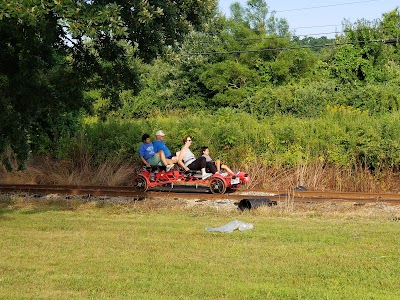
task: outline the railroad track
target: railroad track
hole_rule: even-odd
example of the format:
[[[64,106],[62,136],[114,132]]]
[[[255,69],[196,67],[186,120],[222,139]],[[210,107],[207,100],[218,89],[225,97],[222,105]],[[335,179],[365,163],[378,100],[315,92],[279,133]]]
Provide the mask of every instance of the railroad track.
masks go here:
[[[325,201],[335,202],[350,201],[359,203],[378,202],[386,203],[394,205],[400,205],[400,194],[394,193],[367,193],[345,192],[300,191],[293,190],[283,191],[251,190],[239,190],[233,193],[227,193],[222,195],[208,193],[206,189],[192,189],[188,193],[188,188],[181,190],[172,189],[167,187],[162,191],[153,190],[146,192],[137,192],[133,187],[125,186],[101,186],[59,185],[15,184],[0,184],[0,193],[24,193],[32,195],[43,195],[54,194],[77,195],[102,196],[119,197],[129,197],[133,200],[158,197],[173,198],[187,198],[189,199],[200,198],[204,200],[215,200],[228,199],[233,200],[266,198],[277,201],[309,202],[313,203],[318,202],[327,202]]]

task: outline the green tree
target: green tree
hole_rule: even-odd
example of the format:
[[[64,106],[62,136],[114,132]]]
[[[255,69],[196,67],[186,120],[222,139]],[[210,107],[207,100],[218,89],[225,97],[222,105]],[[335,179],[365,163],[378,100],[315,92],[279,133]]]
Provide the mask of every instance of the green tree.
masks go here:
[[[208,66],[206,70],[200,75],[199,80],[206,87],[208,96],[212,101],[213,106],[220,107],[230,106],[231,107],[236,107],[244,97],[246,88],[257,85],[258,79],[256,72],[254,70],[250,70],[247,66],[234,61],[226,60],[226,61]]]
[[[382,33],[379,29],[379,23],[376,21],[371,22],[366,20],[359,20],[354,24],[344,21],[345,35],[338,38],[338,43],[345,44],[337,49],[331,62],[332,68],[332,75],[342,83],[361,84],[368,82],[382,81],[387,79],[381,76],[385,61],[384,49],[385,45],[382,41]]]
[[[138,72],[129,60],[133,56],[148,61],[164,52],[167,46],[175,46],[175,42],[183,40],[186,33],[193,29],[200,29],[207,19],[215,13],[216,0],[199,1],[189,0],[178,3],[154,1],[128,0],[107,1],[93,0],[27,1],[12,0],[0,2],[0,107],[3,119],[0,125],[0,153],[8,146],[12,147],[22,161],[27,157],[29,146],[34,146],[35,138],[38,134],[53,132],[49,139],[55,138],[59,133],[54,125],[61,122],[63,129],[70,123],[61,117],[71,112],[77,112],[82,108],[87,108],[82,92],[86,89],[101,88],[103,98],[110,101],[110,109],[119,107],[119,93],[127,89],[138,91]]]
[[[379,28],[383,34],[384,41],[387,41],[387,45],[385,49],[388,60],[392,61],[399,65],[400,61],[400,39],[399,41],[400,33],[400,12],[399,8],[397,8],[383,15],[383,19],[380,24]]]
[[[324,47],[330,45],[334,43],[334,39],[330,39],[326,36],[322,36],[317,38],[307,36],[303,38],[299,38],[301,37],[294,35],[296,36],[293,36],[292,40],[296,45],[309,47],[312,51],[316,52],[320,52]]]
[[[276,18],[274,12],[270,12],[266,1],[262,0],[248,0],[244,8],[239,2],[235,2],[231,5],[232,19],[237,23],[242,23],[256,32],[259,36],[264,37],[270,35],[275,34],[279,36],[285,36],[289,34],[289,28],[288,23],[286,19]]]

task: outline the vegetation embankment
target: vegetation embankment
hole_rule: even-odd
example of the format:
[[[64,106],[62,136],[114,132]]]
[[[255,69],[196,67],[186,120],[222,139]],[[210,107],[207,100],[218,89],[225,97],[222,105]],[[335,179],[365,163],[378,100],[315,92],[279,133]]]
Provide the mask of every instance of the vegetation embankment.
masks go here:
[[[13,299],[194,299],[391,299],[397,298],[400,273],[398,246],[400,234],[397,222],[399,212],[384,206],[373,205],[368,207],[331,205],[320,208],[267,207],[238,216],[238,212],[203,208],[191,208],[180,205],[178,200],[137,202],[129,204],[108,204],[104,202],[46,199],[41,201],[0,196],[0,254],[2,258],[0,265],[0,298]],[[205,232],[205,226],[218,227],[234,219],[253,223],[254,229],[242,232],[237,231],[227,234]]]
[[[160,129],[168,133],[166,140],[172,151],[179,150],[182,135],[194,136],[194,147],[209,146],[214,157],[222,160],[236,169],[245,170],[252,174],[256,186],[276,187],[266,178],[273,172],[287,174],[294,185],[341,190],[384,191],[399,190],[395,184],[400,160],[399,125],[400,92],[399,9],[395,8],[377,20],[360,20],[352,24],[344,20],[343,30],[333,38],[321,37],[317,38],[296,36],[284,18],[276,18],[264,0],[249,0],[244,7],[237,2],[231,7],[232,17],[227,17],[218,12],[216,0],[173,4],[165,3],[161,6],[129,0],[123,3],[108,2],[24,3],[14,0],[0,8],[0,63],[8,67],[0,69],[0,153],[2,178],[13,176],[5,171],[22,169],[38,162],[38,156],[53,160],[65,168],[66,182],[77,181],[70,174],[115,166],[115,172],[124,167],[132,168],[137,165],[137,149],[143,132],[151,134]],[[85,181],[96,176],[84,176]],[[320,173],[309,174],[310,169]]]
[[[210,148],[213,157],[220,159],[234,168],[244,170],[250,173],[252,181],[249,187],[276,189],[285,189],[301,185],[314,189],[346,191],[383,192],[394,192],[399,190],[397,172],[400,159],[400,128],[399,115],[395,113],[372,117],[366,113],[349,107],[327,107],[325,115],[317,118],[297,118],[290,116],[277,116],[260,120],[249,114],[230,109],[221,109],[210,115],[194,115],[184,111],[180,113],[158,114],[145,120],[118,120],[102,122],[92,118],[83,119],[82,124],[76,135],[61,136],[57,143],[43,141],[39,154],[55,157],[58,161],[47,159],[33,160],[27,163],[27,171],[9,175],[3,168],[3,182],[11,181],[18,182],[72,184],[129,184],[132,174],[140,165],[137,152],[143,132],[153,133],[162,128],[167,134],[165,140],[172,151],[178,151],[181,146],[181,136],[185,133],[191,135],[194,141],[193,150],[207,144]]]

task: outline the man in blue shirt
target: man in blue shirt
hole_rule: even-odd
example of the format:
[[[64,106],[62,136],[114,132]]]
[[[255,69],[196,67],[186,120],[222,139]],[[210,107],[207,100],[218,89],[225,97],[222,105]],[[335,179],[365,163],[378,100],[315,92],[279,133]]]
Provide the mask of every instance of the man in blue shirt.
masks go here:
[[[168,171],[175,165],[171,164],[168,164],[168,161],[165,156],[164,152],[159,150],[155,152],[154,146],[151,142],[150,136],[147,134],[143,134],[142,139],[143,143],[140,146],[139,151],[139,155],[141,160],[147,167],[154,166],[162,166],[162,165],[166,166],[167,171]]]
[[[169,164],[175,163],[177,162],[177,158],[176,153],[171,154],[171,152],[164,142],[164,138],[165,134],[162,130],[158,130],[156,133],[156,139],[157,140],[153,141],[154,152],[156,152],[156,153],[161,150],[164,152],[165,156],[168,160],[167,160]]]

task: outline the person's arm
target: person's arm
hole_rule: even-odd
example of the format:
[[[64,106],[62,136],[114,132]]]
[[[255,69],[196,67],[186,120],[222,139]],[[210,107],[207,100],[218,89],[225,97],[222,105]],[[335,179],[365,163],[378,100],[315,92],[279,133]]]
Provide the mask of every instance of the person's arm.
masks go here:
[[[177,162],[179,166],[181,166],[185,171],[189,171],[190,169],[186,166],[185,165],[183,161],[183,158],[186,150],[183,148],[182,148],[179,154],[178,158],[178,162]]]
[[[146,167],[150,167],[150,164],[145,160],[144,155],[144,149],[143,145],[141,145],[139,150],[139,154],[140,158],[144,165],[146,165]]]
[[[143,156],[140,157],[142,161],[146,166],[146,167],[150,167],[151,165],[145,160]]]

